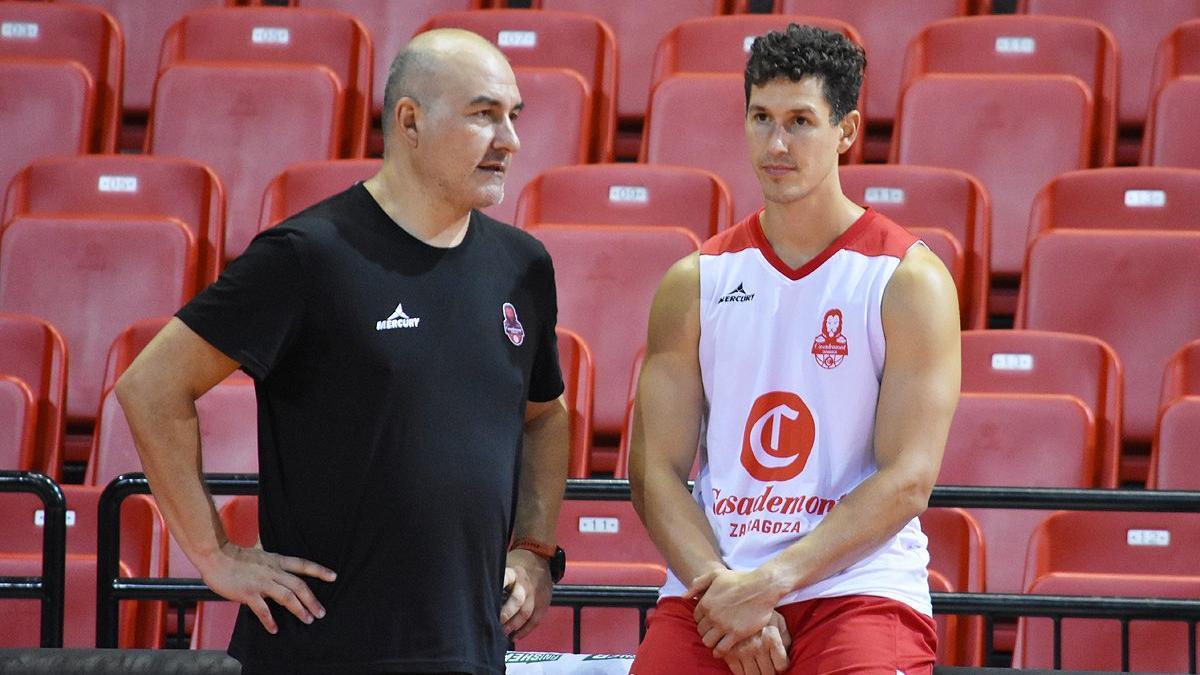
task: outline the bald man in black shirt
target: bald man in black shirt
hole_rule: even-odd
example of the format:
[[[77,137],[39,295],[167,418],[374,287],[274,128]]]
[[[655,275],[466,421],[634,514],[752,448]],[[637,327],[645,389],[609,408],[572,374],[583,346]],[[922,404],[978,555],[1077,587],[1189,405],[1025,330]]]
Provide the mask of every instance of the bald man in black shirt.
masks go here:
[[[147,477],[172,532],[212,589],[243,605],[229,650],[249,672],[440,672],[501,673],[508,639],[531,631],[549,603],[555,527],[566,475],[567,418],[555,339],[556,303],[552,263],[540,242],[477,211],[503,199],[505,172],[520,143],[513,125],[523,104],[511,69],[500,52],[476,34],[446,29],[417,36],[393,63],[384,99],[385,157],[379,174],[264,231],[215,283],[184,307],[119,380],[116,390],[137,441]],[[201,451],[194,401],[239,366],[255,379],[258,395],[261,548],[240,548],[227,540],[201,479]]]

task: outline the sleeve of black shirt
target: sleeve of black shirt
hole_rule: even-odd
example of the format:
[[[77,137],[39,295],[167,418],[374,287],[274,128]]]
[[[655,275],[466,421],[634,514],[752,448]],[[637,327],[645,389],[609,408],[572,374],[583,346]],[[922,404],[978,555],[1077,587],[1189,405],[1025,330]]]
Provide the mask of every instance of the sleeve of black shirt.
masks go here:
[[[548,253],[544,252],[537,264],[537,273],[535,277],[538,288],[539,315],[547,318],[541,322],[541,333],[538,340],[538,350],[534,358],[528,398],[534,402],[544,402],[554,400],[564,392],[564,385],[561,373],[557,345],[556,325],[557,319],[557,301],[553,265]]]
[[[277,226],[257,236],[242,255],[233,260],[217,280],[180,310],[176,316],[206,341],[237,362],[256,380],[265,379],[287,351],[304,313],[304,284],[295,247],[296,232]]]

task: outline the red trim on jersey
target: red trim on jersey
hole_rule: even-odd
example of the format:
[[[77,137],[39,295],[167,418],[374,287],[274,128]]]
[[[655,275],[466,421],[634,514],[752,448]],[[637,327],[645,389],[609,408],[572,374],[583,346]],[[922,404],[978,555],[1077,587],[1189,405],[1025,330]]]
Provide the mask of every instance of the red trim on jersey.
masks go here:
[[[735,226],[709,239],[701,248],[701,255],[719,255],[725,253],[734,253],[751,248],[757,249],[774,268],[786,277],[794,281],[803,278],[818,268],[837,252],[844,249],[868,256],[889,256],[902,259],[906,252],[918,239],[885,216],[868,207],[862,215],[820,253],[799,268],[791,268],[779,257],[766,237],[761,224],[761,210],[754,213]]]

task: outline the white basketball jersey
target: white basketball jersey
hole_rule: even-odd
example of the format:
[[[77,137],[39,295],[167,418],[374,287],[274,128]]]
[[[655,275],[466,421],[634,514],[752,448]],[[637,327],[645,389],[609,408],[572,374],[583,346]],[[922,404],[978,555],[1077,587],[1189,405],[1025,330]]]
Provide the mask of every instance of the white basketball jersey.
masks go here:
[[[870,209],[818,256],[795,271],[779,259],[764,236],[757,213],[705,243],[699,256],[701,297],[699,358],[708,411],[694,496],[714,530],[725,563],[737,571],[756,568],[810,532],[841,499],[876,471],[873,440],[875,414],[886,352],[880,306],[887,283],[916,238],[882,215]],[[892,598],[931,616],[926,570],[928,559],[925,537],[916,518],[875,552],[835,575],[787,595],[780,603],[859,594]],[[681,595],[687,588],[671,573],[660,594]]]

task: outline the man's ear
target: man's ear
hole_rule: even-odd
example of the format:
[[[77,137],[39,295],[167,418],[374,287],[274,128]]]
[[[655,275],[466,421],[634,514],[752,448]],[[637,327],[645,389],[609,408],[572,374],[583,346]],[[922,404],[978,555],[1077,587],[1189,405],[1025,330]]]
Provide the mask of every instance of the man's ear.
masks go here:
[[[396,103],[394,123],[397,134],[404,139],[412,147],[416,147],[418,143],[418,130],[420,125],[421,111],[420,107],[416,100],[409,97],[403,97]]]
[[[857,110],[852,110],[844,116],[842,120],[838,123],[840,134],[838,149],[838,154],[845,153],[852,146],[861,131],[862,117],[861,113]]]

